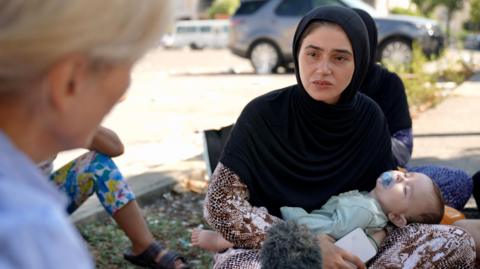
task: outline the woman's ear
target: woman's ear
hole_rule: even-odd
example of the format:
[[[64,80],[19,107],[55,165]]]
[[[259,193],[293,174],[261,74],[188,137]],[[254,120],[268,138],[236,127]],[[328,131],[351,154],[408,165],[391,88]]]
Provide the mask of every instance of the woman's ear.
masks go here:
[[[77,101],[76,97],[77,97],[83,84],[84,84],[88,69],[88,62],[85,56],[74,54],[65,57],[53,65],[49,70],[47,74],[47,85],[51,103],[54,109],[63,112],[73,105],[73,103]]]
[[[407,221],[405,216],[404,214],[400,214],[394,213],[390,212],[392,213],[388,213],[388,218],[394,225],[398,227],[402,227],[407,225]]]

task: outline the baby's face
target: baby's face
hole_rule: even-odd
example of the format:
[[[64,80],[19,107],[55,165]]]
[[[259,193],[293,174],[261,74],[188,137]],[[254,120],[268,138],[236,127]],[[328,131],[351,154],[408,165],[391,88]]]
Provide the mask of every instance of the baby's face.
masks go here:
[[[398,171],[386,171],[377,180],[377,184],[373,191],[374,195],[377,199],[385,213],[405,214],[407,216],[411,216],[419,214],[422,212],[426,211],[424,199],[431,199],[431,197],[434,193],[434,186],[432,180],[424,174],[418,173],[405,173]]]

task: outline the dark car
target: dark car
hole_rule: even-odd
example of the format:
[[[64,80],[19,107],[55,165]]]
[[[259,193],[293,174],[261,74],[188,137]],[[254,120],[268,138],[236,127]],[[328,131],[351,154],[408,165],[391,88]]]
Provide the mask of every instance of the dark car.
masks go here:
[[[257,73],[268,73],[276,71],[277,67],[290,65],[292,61],[291,46],[295,29],[302,16],[310,10],[321,5],[338,5],[365,10],[374,18],[378,29],[378,42],[377,61],[388,61],[395,64],[410,62],[412,57],[412,45],[414,41],[418,41],[424,53],[428,55],[433,54],[438,54],[443,47],[444,36],[436,21],[420,17],[391,15],[387,17],[380,17],[372,7],[359,0],[255,0],[253,1],[242,1],[239,7],[231,19],[231,27],[229,41],[229,48],[235,54],[245,58],[249,58]]]
[[[465,40],[464,47],[465,49],[476,50],[480,50],[480,34],[468,34]]]

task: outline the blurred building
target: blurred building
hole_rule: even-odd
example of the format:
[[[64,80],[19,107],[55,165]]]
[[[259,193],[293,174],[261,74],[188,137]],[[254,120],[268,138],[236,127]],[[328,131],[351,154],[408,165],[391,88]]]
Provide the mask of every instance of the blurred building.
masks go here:
[[[213,0],[173,0],[174,6],[174,20],[192,20],[201,19],[205,18],[206,11],[212,4]]]

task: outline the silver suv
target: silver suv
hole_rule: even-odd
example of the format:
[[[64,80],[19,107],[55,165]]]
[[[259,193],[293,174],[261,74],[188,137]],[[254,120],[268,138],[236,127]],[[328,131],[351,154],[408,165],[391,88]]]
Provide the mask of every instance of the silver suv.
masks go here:
[[[412,41],[418,41],[426,55],[438,54],[443,47],[444,36],[437,23],[429,19],[418,17],[391,15],[387,17],[379,17],[372,7],[359,0],[255,0],[253,1],[243,1],[232,17],[229,41],[229,47],[232,52],[240,57],[249,58],[257,73],[268,73],[275,72],[279,66],[289,67],[292,61],[291,46],[295,29],[302,16],[310,10],[321,5],[338,5],[366,10],[375,20],[378,30],[378,47],[377,56],[379,61],[388,61],[394,63],[406,63],[411,61],[412,55]]]

